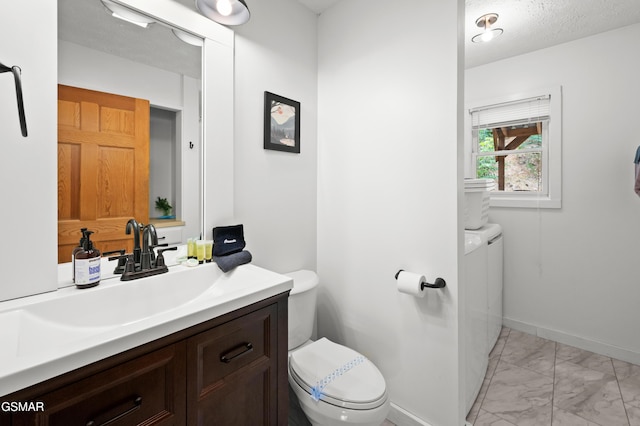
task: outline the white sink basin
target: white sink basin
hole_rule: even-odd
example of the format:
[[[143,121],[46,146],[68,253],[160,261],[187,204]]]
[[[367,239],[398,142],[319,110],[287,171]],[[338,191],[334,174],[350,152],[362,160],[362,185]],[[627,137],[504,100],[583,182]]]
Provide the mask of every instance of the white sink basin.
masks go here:
[[[176,283],[176,277],[167,273],[155,276],[153,280],[149,277],[126,282],[110,281],[88,289],[79,290],[74,288],[70,296],[29,306],[28,313],[45,321],[61,325],[80,328],[118,326],[137,321],[177,307],[194,299],[211,287],[222,274],[219,268],[197,267],[190,271],[189,282]]]
[[[180,282],[178,277],[182,274],[161,274],[151,278],[145,278],[127,282],[112,280],[92,288],[79,290],[74,287],[59,290],[59,297],[50,298],[13,310],[0,313],[0,340],[6,348],[0,352],[0,361],[7,357],[31,354],[45,348],[58,347],[111,329],[140,321],[175,309],[195,299],[211,287],[222,274],[219,268],[205,267],[198,267],[189,272],[188,282]]]
[[[3,343],[3,348],[0,354],[0,362],[8,362],[13,358],[28,355],[54,347],[65,345],[105,330],[109,327],[87,327],[69,326],[51,323],[23,309],[0,314],[0,339]],[[46,329],[46,333],[41,332]]]
[[[74,286],[66,287],[53,292],[0,303],[0,395],[4,395],[74,369],[143,344],[289,290],[293,286],[289,278],[252,265],[243,265],[224,275],[214,262],[190,268],[180,265],[171,267],[168,273],[126,282],[113,279],[102,282],[95,288],[78,289]]]

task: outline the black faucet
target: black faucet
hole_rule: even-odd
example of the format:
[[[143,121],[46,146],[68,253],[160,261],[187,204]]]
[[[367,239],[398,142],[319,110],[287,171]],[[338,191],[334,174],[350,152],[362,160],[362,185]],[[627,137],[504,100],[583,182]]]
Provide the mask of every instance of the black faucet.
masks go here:
[[[158,244],[158,238],[156,229],[153,224],[147,224],[143,229],[143,256],[146,250],[150,252],[151,267],[155,267],[156,254],[153,250],[158,247],[167,247],[169,243]]]
[[[133,258],[134,264],[140,264],[141,260],[140,234],[140,226],[136,220],[132,218],[127,223],[125,231],[127,235],[130,235],[133,230],[134,236],[134,243]]]
[[[150,244],[151,247],[155,247],[158,246],[158,241],[157,232],[155,227],[153,224],[149,224],[144,227],[143,232],[143,238],[145,243]],[[150,239],[150,242],[147,242],[148,239]],[[146,232],[146,236],[145,238],[145,234]]]
[[[132,255],[126,255],[122,254],[113,258],[125,263],[122,271],[121,280],[127,281],[168,272],[168,267],[166,266],[162,252],[168,250],[176,250],[177,247],[166,248],[158,251],[158,256],[157,260],[153,249],[157,247],[168,246],[168,244],[158,244],[158,240],[156,228],[153,224],[146,225],[139,223],[134,219],[130,219],[127,223],[126,228],[126,234],[134,233],[134,249]],[[142,227],[142,249],[140,246],[140,233]]]

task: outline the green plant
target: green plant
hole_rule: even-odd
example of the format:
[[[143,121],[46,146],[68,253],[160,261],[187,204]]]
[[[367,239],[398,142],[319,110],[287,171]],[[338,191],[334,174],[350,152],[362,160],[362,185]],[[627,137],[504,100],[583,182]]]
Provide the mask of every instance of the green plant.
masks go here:
[[[163,211],[164,215],[166,216],[170,215],[172,208],[172,207],[169,203],[166,198],[157,197],[157,199],[155,203],[156,209],[159,210]]]

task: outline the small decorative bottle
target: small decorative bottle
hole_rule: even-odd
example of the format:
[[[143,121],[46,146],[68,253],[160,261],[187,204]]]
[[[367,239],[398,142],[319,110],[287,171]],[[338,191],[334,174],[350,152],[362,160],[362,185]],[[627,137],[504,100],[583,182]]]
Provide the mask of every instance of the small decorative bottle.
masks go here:
[[[74,269],[75,283],[78,288],[88,288],[96,286],[99,284],[101,277],[101,258],[100,251],[94,248],[89,236],[94,232],[90,231],[85,232],[86,237],[84,241],[83,250],[79,251],[75,254],[75,265]]]

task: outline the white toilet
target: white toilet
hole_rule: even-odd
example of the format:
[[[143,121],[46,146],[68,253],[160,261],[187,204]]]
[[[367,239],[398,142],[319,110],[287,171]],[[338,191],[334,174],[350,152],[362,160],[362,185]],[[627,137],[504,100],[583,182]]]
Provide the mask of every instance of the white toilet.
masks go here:
[[[388,413],[390,405],[383,376],[374,364],[356,351],[323,338],[316,341],[311,341],[315,318],[318,277],[313,271],[302,270],[286,274],[294,280],[288,303],[288,339],[289,361],[288,371],[289,383],[295,393],[306,416],[313,425],[349,425],[378,426],[383,423]]]

